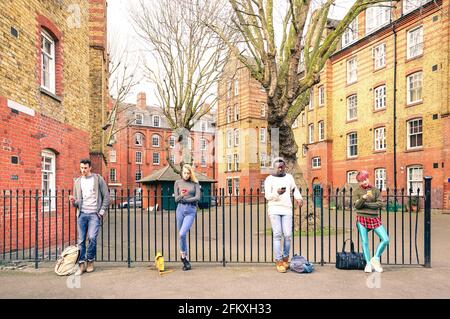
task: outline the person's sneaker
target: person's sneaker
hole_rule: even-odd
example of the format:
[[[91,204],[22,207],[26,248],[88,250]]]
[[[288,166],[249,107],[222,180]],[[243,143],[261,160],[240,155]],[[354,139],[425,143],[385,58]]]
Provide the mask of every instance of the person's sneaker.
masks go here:
[[[86,263],[84,262],[80,262],[78,265],[79,267],[77,271],[76,270],[75,275],[80,276],[78,275],[82,275],[85,271],[86,273]]]
[[[283,266],[283,261],[276,261],[276,268],[279,273],[286,273],[286,269],[284,265]]]
[[[89,273],[93,272],[94,270],[94,262],[92,261],[88,261],[87,263],[86,272]]]
[[[383,268],[381,266],[379,259],[375,257],[373,257],[370,261],[370,263],[375,271],[379,273],[382,273],[383,272]]]
[[[191,265],[187,258],[181,258],[183,265],[183,271],[186,271],[191,270]]]
[[[367,263],[365,267],[364,272],[368,273],[372,273],[372,269],[373,271],[371,263],[369,263],[371,262]]]
[[[286,270],[289,269],[290,266],[289,261],[289,257],[283,257],[282,262],[283,265]]]

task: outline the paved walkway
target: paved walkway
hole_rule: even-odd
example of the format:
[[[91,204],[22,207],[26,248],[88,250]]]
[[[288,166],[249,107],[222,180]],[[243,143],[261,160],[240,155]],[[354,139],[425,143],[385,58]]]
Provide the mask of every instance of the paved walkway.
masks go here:
[[[432,214],[432,268],[428,269],[418,266],[411,267],[385,266],[385,272],[381,274],[374,273],[369,275],[361,271],[343,271],[335,269],[333,265],[317,266],[313,274],[298,274],[291,272],[280,274],[276,272],[274,266],[268,264],[252,265],[235,264],[224,267],[218,264],[193,264],[193,271],[183,272],[178,263],[169,263],[168,268],[175,271],[160,277],[153,267],[143,263],[137,263],[129,270],[125,264],[97,263],[95,272],[78,277],[58,277],[53,272],[53,263],[41,264],[39,270],[34,270],[32,265],[21,270],[0,270],[0,298],[169,298],[173,299],[188,298],[260,299],[293,298],[450,298],[450,243],[448,235],[450,228],[450,214]]]

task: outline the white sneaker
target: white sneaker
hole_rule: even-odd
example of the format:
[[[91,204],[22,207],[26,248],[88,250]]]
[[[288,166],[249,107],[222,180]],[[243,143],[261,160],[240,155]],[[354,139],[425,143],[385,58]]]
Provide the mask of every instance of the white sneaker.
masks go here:
[[[381,266],[379,259],[375,257],[373,257],[370,261],[370,263],[375,271],[379,273],[382,273],[383,272],[383,268]]]
[[[372,269],[373,271],[371,263],[369,263],[371,262],[367,263],[365,267],[364,272],[368,273],[372,273]]]

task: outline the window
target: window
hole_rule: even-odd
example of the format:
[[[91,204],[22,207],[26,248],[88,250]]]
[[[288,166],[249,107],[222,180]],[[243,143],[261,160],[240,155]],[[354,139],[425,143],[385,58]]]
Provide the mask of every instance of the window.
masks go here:
[[[374,89],[374,109],[377,110],[383,109],[386,108],[386,88],[385,84]]]
[[[233,191],[233,185],[232,180],[231,178],[227,178],[227,182],[228,194],[231,195]]]
[[[266,143],[266,128],[260,128],[260,143]]]
[[[55,195],[56,183],[56,164],[55,166],[56,158],[56,154],[50,150],[45,149],[41,153],[41,162],[42,168],[41,166],[42,182],[42,188],[44,196],[44,207],[47,211],[50,207],[50,203],[51,199],[50,194]]]
[[[431,0],[403,0],[403,14],[406,14],[421,6],[426,3],[430,1]]]
[[[305,126],[306,122],[306,117],[305,112],[302,112],[301,116],[301,120],[302,126]]]
[[[266,166],[267,158],[267,154],[265,153],[260,153],[260,166],[261,168],[265,168]]]
[[[355,94],[350,96],[347,99],[347,119],[348,121],[353,120],[357,118],[357,95]]]
[[[143,134],[139,133],[135,134],[135,143],[134,141],[135,146],[143,146],[143,142],[144,138]]]
[[[227,146],[228,148],[232,147],[232,131],[233,130],[229,129],[227,131]]]
[[[423,27],[421,26],[407,32],[407,58],[410,59],[419,56],[423,53]]]
[[[56,70],[55,65],[55,40],[46,32],[42,30],[41,37],[41,86],[50,92],[55,94],[55,74]]]
[[[160,145],[160,139],[159,135],[153,135],[152,138],[152,146],[155,147],[159,147]]]
[[[325,104],[325,90],[324,86],[320,86],[318,90],[318,100],[319,106],[321,106]]]
[[[312,168],[320,168],[321,166],[321,158],[319,157],[315,157],[313,158],[312,159]]]
[[[315,125],[311,124],[307,127],[309,128],[308,133],[309,131],[308,137],[309,135],[309,143],[314,143],[314,126]]]
[[[265,180],[261,180],[260,185],[260,189],[261,193],[263,193],[264,195],[265,191]]]
[[[379,169],[375,169],[375,187],[380,190],[386,190],[386,169],[382,168],[377,168]]]
[[[415,165],[407,168],[407,193],[409,196],[410,192],[414,195],[421,195],[423,194],[423,169],[421,165]],[[419,194],[417,194],[417,193],[419,189]]]
[[[293,129],[298,127],[298,119],[299,118],[295,119],[292,125],[292,127]]]
[[[111,149],[109,152],[110,162],[112,163],[116,163],[116,150]]]
[[[234,157],[234,170],[237,171],[239,170],[239,154],[235,153],[237,154],[234,154],[233,159]]]
[[[188,138],[188,149],[191,150],[192,150],[193,143],[193,139],[189,137]]]
[[[386,60],[386,44],[383,43],[373,48],[373,53],[374,69],[376,70],[385,66]]]
[[[235,129],[234,132],[234,144],[235,146],[239,146],[239,129]]]
[[[234,106],[234,121],[238,121],[239,119],[239,108],[237,102]]]
[[[407,104],[410,104],[422,101],[422,73],[421,71],[412,74],[407,77]]]
[[[159,165],[160,163],[160,154],[158,153],[153,153],[152,160],[153,165]]]
[[[374,5],[373,7],[369,7],[366,11],[366,34],[370,33],[374,31],[384,25],[390,22],[391,11],[389,2],[379,3]]]
[[[375,149],[376,151],[381,150],[385,150],[386,148],[386,128],[384,127],[379,127],[381,128],[376,128],[374,131],[374,139]]]
[[[347,183],[357,183],[356,176],[358,172],[356,171],[348,171],[347,174]]]
[[[110,182],[116,182],[117,180],[116,170],[115,168],[111,168],[110,171],[109,178]]]
[[[202,132],[206,132],[207,131],[208,123],[207,121],[201,121],[201,130]]]
[[[138,125],[143,125],[143,114],[135,114],[135,124]]]
[[[170,154],[169,159],[169,161],[173,164],[175,164],[175,155],[174,154]]]
[[[310,89],[309,96],[309,101],[308,110],[313,110],[314,107],[313,102],[314,97],[314,93],[313,89]]]
[[[160,116],[156,115],[154,115],[153,118],[153,126],[156,127],[160,127]]]
[[[407,135],[408,133],[407,147],[408,149],[419,148],[423,146],[423,136],[422,119],[415,119],[407,122]]]
[[[235,79],[234,82],[234,95],[237,96],[238,94],[239,87],[238,86],[239,82],[238,79]]]
[[[201,157],[201,165],[202,167],[206,167],[207,166],[205,157],[203,154]]]
[[[229,82],[228,80],[227,87],[227,98],[229,99],[231,96],[232,88],[232,84],[231,79]]]
[[[231,108],[229,107],[227,107],[226,112],[226,122],[227,124],[231,122]]]
[[[232,157],[231,155],[227,155],[227,170],[229,173],[232,169]]]
[[[238,195],[239,195],[239,178],[234,178],[234,187],[235,193],[233,194]]]
[[[355,132],[351,133],[350,132],[347,136],[347,156],[350,157],[354,157],[358,155],[357,148],[357,133]]]
[[[263,119],[266,115],[266,106],[265,104],[261,104],[260,107],[260,115]]]
[[[142,153],[141,151],[137,151],[136,150],[135,155],[136,164],[142,164]]]
[[[357,81],[357,61],[356,57],[353,58],[347,61],[347,84],[349,84],[353,83]]]
[[[319,121],[318,123],[319,137],[319,141],[323,141],[325,138],[325,132],[324,121]]]
[[[200,150],[202,151],[206,151],[207,149],[207,140],[203,138],[201,139],[200,140]]]
[[[357,40],[358,36],[358,26],[357,19],[354,19],[349,25],[345,31],[342,37],[342,47],[346,47],[347,46],[356,40]]]
[[[170,148],[174,148],[175,146],[175,136],[170,136],[169,139],[169,144]]]
[[[137,170],[135,173],[135,180],[137,181],[141,180],[142,176],[142,172],[141,170]]]

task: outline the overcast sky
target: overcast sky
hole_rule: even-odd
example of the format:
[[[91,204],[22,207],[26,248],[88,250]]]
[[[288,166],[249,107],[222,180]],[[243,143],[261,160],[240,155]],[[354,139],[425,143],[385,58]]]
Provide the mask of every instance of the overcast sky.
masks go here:
[[[123,45],[127,45],[129,50],[133,53],[140,54],[138,42],[140,41],[134,31],[129,13],[131,8],[137,4],[140,0],[108,0],[108,35],[109,39],[113,38],[121,44]],[[147,104],[152,105],[156,104],[156,102],[151,84],[144,80],[142,80],[140,85],[136,86],[132,92],[131,92],[126,101],[131,103],[135,103],[137,93],[142,91],[147,94]],[[329,17],[335,19],[341,19],[345,14],[348,9],[356,0],[337,0],[336,5],[331,7]],[[323,0],[314,0],[318,3]],[[154,0],[146,0],[150,2]]]

